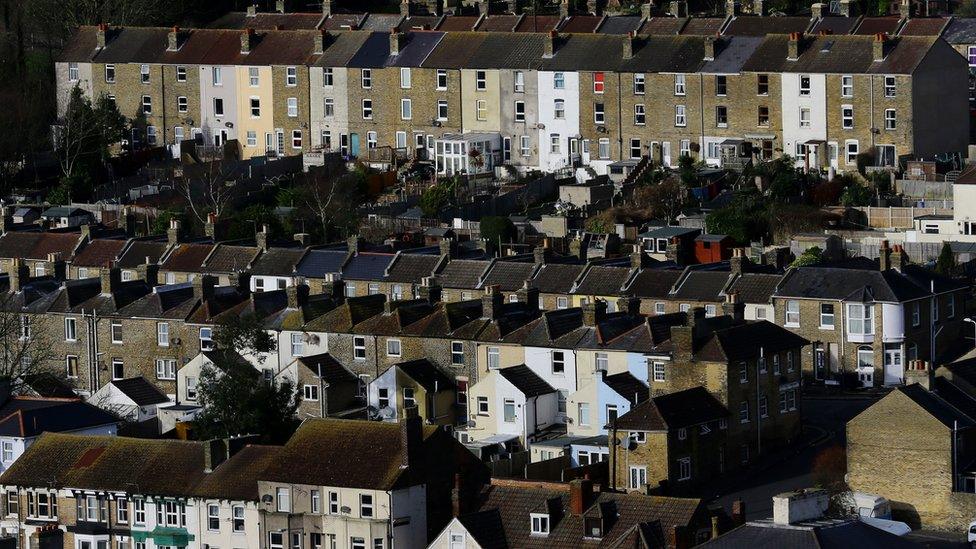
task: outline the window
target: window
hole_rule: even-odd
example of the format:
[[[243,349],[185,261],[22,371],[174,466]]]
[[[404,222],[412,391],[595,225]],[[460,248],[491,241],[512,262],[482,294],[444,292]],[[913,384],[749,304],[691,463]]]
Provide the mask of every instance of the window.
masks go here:
[[[353,340],[353,344],[354,356],[355,360],[366,360],[366,344],[365,337],[360,336],[356,336]]]
[[[549,515],[544,514],[530,513],[531,521],[531,533],[534,535],[548,535],[550,527],[549,524]]]
[[[780,375],[781,372],[780,357],[778,354],[773,354],[773,371],[774,375]]]
[[[523,93],[525,90],[524,72],[520,71],[514,71],[513,76],[513,88],[514,92],[519,93]]]
[[[646,114],[645,105],[641,104],[636,104],[634,107],[634,124],[638,126],[644,126],[646,123]]]
[[[436,90],[446,90],[448,83],[448,77],[446,69],[438,69],[436,73]]]
[[[686,78],[684,74],[675,74],[674,77],[674,96],[682,96],[686,95]]]
[[[514,399],[504,399],[503,404],[503,420],[508,423],[514,423],[516,420],[516,407]]]
[[[339,514],[340,508],[339,493],[331,490],[328,494],[329,504],[329,514]]]
[[[437,105],[437,120],[444,121],[448,119],[448,104],[447,100],[438,100]]]
[[[408,387],[403,388],[403,400],[404,408],[416,407],[417,404],[415,396],[415,392],[414,388]]]
[[[873,308],[870,304],[852,303],[847,305],[847,328],[849,334],[860,335],[873,335]]]
[[[411,99],[406,98],[401,100],[401,120],[412,120],[412,103]]]
[[[177,101],[178,113],[188,113],[188,98],[185,96],[178,96]]]
[[[552,103],[552,116],[557,120],[562,120],[566,118],[566,101],[563,99],[554,99]]]
[[[601,159],[610,159],[610,142],[609,138],[601,138],[598,143],[598,157]]]
[[[559,309],[564,309],[568,308],[568,298],[564,297],[557,297],[556,304],[556,308]]]
[[[72,317],[68,317],[64,319],[64,332],[66,341],[77,341],[76,323],[76,319]]]
[[[854,113],[852,105],[842,105],[841,109],[842,121],[842,128],[847,129],[852,129],[854,126]]]
[[[77,63],[72,62],[68,64],[68,79],[72,82],[76,82],[80,80],[79,72],[79,68]]]
[[[727,77],[724,75],[715,75],[715,96],[727,96]]]
[[[728,127],[728,121],[727,106],[716,106],[716,127],[723,128]]]
[[[809,128],[812,126],[811,115],[811,109],[807,107],[801,107],[799,110],[799,128]]]
[[[764,96],[768,95],[769,91],[769,78],[767,74],[758,74],[757,77],[757,95]]]
[[[132,499],[133,517],[133,523],[137,525],[143,525],[146,523],[145,506],[145,500],[140,498],[140,499]]]
[[[222,86],[222,72],[221,67],[212,67],[212,84],[215,86]]]
[[[896,118],[896,109],[886,109],[884,112],[884,126],[885,130],[895,130],[897,125]]]
[[[147,141],[149,145],[155,145],[157,142],[157,134],[155,126],[147,126],[146,131],[147,129]]]
[[[645,466],[631,466],[629,470],[629,488],[632,490],[642,489],[647,483],[647,471]]]
[[[366,540],[362,538],[357,538],[349,538],[349,545],[350,549],[366,549]]]
[[[847,164],[852,165],[856,164],[858,153],[859,155],[859,144],[857,140],[849,140],[845,142],[845,149],[846,153],[845,158]]]
[[[362,99],[362,117],[364,120],[368,120],[372,119],[373,115],[373,104],[371,99]]]
[[[811,79],[809,75],[800,75],[799,80],[799,96],[809,96],[811,92]]]
[[[270,532],[269,537],[269,545],[271,549],[284,549],[284,534],[281,532]]]
[[[677,459],[678,467],[678,481],[689,480],[691,477],[691,459],[692,458],[688,457]]]
[[[367,134],[366,143],[368,149],[372,149],[377,147],[377,132],[373,131],[369,131]],[[373,293],[369,295],[374,295]]]
[[[896,78],[893,76],[884,76],[884,96],[887,98],[892,98],[896,96]]]
[[[123,524],[128,523],[129,517],[129,505],[127,500],[123,499],[116,500],[117,522]]]
[[[759,399],[759,411],[760,417],[764,418],[768,417],[768,412],[767,397],[763,394]]]
[[[285,70],[285,85],[289,87],[294,87],[298,85],[298,67],[287,67]]]
[[[853,76],[849,75],[845,75],[841,77],[841,97],[853,97],[853,91],[854,85],[853,80]]]
[[[157,345],[163,347],[168,347],[170,343],[169,332],[169,326],[168,322],[157,322]],[[115,335],[114,324],[113,327],[113,342],[121,343],[121,333],[119,335],[119,340],[115,342]],[[121,332],[121,323],[119,326],[119,331]]]
[[[739,415],[740,423],[749,423],[749,403],[746,401],[741,401],[740,406]]]
[[[252,88],[256,88],[261,81],[260,74],[257,67],[248,67],[247,72],[248,83]]]
[[[213,98],[213,106],[214,116],[219,117],[224,116],[224,103],[222,98]]]
[[[527,157],[531,155],[531,145],[530,136],[524,135],[520,137],[520,153],[523,157]]]
[[[525,122],[526,119],[525,114],[525,101],[515,101],[514,106],[514,118],[515,122]]]
[[[213,350],[212,332],[212,328],[208,327],[201,327],[199,331],[199,338],[200,348],[202,351],[206,351]]]
[[[561,139],[559,134],[550,134],[550,154],[560,154],[561,144]]]
[[[388,339],[386,347],[387,347],[387,356],[393,357],[397,357],[401,356],[401,341],[398,339]]]
[[[601,72],[594,72],[593,75],[593,92],[596,94],[603,94],[605,90],[605,73]]]
[[[630,159],[639,159],[642,155],[642,151],[641,140],[633,137],[630,141]]]
[[[827,329],[834,329],[834,308],[833,304],[820,304],[820,328]]]
[[[12,441],[6,440],[2,442],[2,461],[5,463],[9,463],[13,462],[14,458],[14,447]]]
[[[769,108],[766,106],[759,106],[758,109],[757,122],[757,126],[764,127],[769,127]]]
[[[208,530],[218,532],[220,529],[219,506],[215,504],[210,504],[206,507],[208,508],[207,514]]]
[[[297,98],[293,97],[289,97],[287,100],[287,117],[298,117],[298,102]]]
[[[684,105],[675,105],[675,127],[686,127],[686,109]]]
[[[593,358],[597,373],[598,372],[605,372],[610,369],[610,356],[605,353],[596,353]]]
[[[371,89],[371,69],[362,69],[361,74],[361,87],[364,89]]]
[[[634,95],[644,95],[646,89],[645,78],[645,74],[634,74],[633,78],[634,86]]]
[[[605,108],[603,103],[594,103],[594,123],[601,125],[605,123]]]
[[[140,76],[142,84],[148,84],[150,81],[150,68],[148,64],[144,64],[140,66]]]
[[[302,147],[303,135],[301,130],[292,130],[292,149],[301,149]]]
[[[482,121],[487,120],[487,100],[476,100],[476,116],[477,120]]]
[[[176,82],[186,82],[186,67],[180,66],[176,68]]]
[[[373,516],[373,496],[369,494],[360,494],[360,515],[365,518]]]
[[[917,328],[920,324],[920,303],[915,301],[912,305],[912,326]]]
[[[156,359],[155,362],[156,373],[157,379],[164,380],[176,380],[176,360],[172,359]]]
[[[152,114],[152,98],[147,95],[143,95],[141,103],[142,107],[142,112],[147,115]]]
[[[451,360],[453,365],[462,365],[465,363],[464,356],[464,342],[460,341],[451,341]]]
[[[282,488],[280,487],[276,489],[276,503],[277,501],[276,510],[279,512],[290,512],[291,508],[290,501],[290,490],[287,488]]]
[[[795,300],[787,300],[786,307],[785,326],[798,327],[800,322],[800,314],[799,301]]]
[[[955,302],[954,295],[947,296],[946,309],[946,317],[951,319],[955,317]],[[934,298],[936,302],[937,302],[937,298]]]
[[[476,400],[477,404],[477,414],[480,416],[489,416],[489,401],[487,396],[478,396]]]
[[[589,403],[582,402],[578,404],[578,424],[581,426],[586,426],[590,425],[589,408]]]
[[[487,347],[487,364],[489,369],[495,369],[499,368],[500,364],[500,356],[498,347]]]

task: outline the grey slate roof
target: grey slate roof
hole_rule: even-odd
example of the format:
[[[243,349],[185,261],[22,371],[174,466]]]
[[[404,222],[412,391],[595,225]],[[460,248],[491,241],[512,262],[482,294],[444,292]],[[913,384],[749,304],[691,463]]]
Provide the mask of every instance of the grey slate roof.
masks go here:
[[[372,32],[359,49],[349,60],[347,66],[351,68],[379,68],[384,66],[389,58],[390,52],[390,47],[389,32]]]
[[[617,419],[617,428],[624,430],[651,431],[666,431],[670,429],[684,428],[716,420],[728,416],[729,412],[720,402],[705,389],[699,386],[694,388],[658,396],[637,405]]]
[[[945,31],[943,37],[949,44],[976,44],[976,18],[971,18],[953,17]]]
[[[649,398],[649,387],[629,372],[624,372],[617,374],[604,376],[604,382],[615,392],[629,401],[633,406]]]
[[[548,263],[542,265],[532,281],[533,286],[538,289],[540,293],[567,294],[571,291],[573,285],[576,279],[582,272],[585,267],[585,264],[556,264]]]
[[[466,289],[478,289],[481,278],[485,271],[491,263],[489,260],[451,260],[447,264],[438,274],[439,283],[445,288]]]
[[[955,424],[960,427],[968,427],[976,425],[976,421],[951,404],[936,392],[929,391],[917,384],[895,388],[902,393],[946,426],[951,428]]]
[[[347,66],[352,58],[356,54],[371,35],[371,33],[344,31],[330,33],[326,45],[324,53],[321,55],[315,65],[321,67],[342,67]]]
[[[400,253],[388,268],[388,273],[384,280],[391,282],[421,283],[424,277],[430,277],[442,259],[439,255],[427,254],[412,254]]]
[[[631,271],[630,267],[602,265],[591,265],[573,290],[573,294],[601,296],[612,296],[620,293]]]
[[[536,374],[527,366],[523,364],[521,365],[505,368],[498,370],[499,374],[511,383],[528,398],[555,392],[556,390],[544,380]]]
[[[390,31],[399,24],[403,17],[399,14],[370,13],[362,25],[362,30],[380,31],[380,33],[389,34]]]
[[[735,74],[741,71],[743,65],[762,42],[762,37],[744,36],[733,36],[716,43],[717,53],[713,60],[705,62],[701,69],[702,73],[721,74]]]
[[[493,263],[484,278],[483,286],[487,287],[489,286],[498,285],[502,291],[516,291],[522,288],[525,282],[531,279],[537,266],[532,262],[499,260]]]
[[[697,547],[708,549],[755,547],[788,547],[792,549],[837,549],[855,547],[862,549],[898,549],[919,547],[916,543],[856,520],[836,519],[829,519],[783,526],[775,525],[769,520],[749,522]]]
[[[595,32],[605,34],[625,35],[631,32],[635,32],[640,26],[643,19],[639,16],[612,16],[605,19],[602,25],[600,25]]]
[[[138,406],[144,406],[169,402],[169,398],[157,388],[143,377],[138,377],[115,380],[111,382],[116,388],[127,396]]]
[[[347,255],[347,251],[343,249],[311,249],[298,264],[296,268],[296,273],[302,276],[313,278],[321,278],[328,273],[337,273],[341,272],[343,263],[345,262]]]
[[[784,278],[775,294],[776,297],[791,297],[839,300],[854,299],[863,294],[878,302],[897,302],[919,298],[929,295],[928,287],[916,285],[907,277],[893,270],[883,271],[834,267],[814,267],[792,269]]]
[[[755,36],[761,37],[770,34],[788,34],[794,32],[804,33],[810,24],[810,19],[805,17],[777,17],[755,16],[735,16],[723,32],[724,35]]]
[[[342,273],[344,279],[379,281],[383,279],[387,268],[393,260],[394,254],[386,254],[365,252],[356,254],[343,268]]]
[[[739,302],[753,304],[762,304],[769,303],[778,283],[783,279],[782,275],[761,273],[745,273],[741,276],[736,278],[732,284],[728,288],[727,293],[737,293]]]
[[[443,37],[445,33],[437,32],[413,32],[407,34],[407,40],[405,45],[401,49],[398,55],[390,57],[387,63],[388,66],[405,67],[419,67],[438,43]]]
[[[682,276],[682,271],[674,269],[641,269],[639,273],[633,277],[630,284],[626,289],[627,294],[637,297],[644,298],[663,298],[668,297],[673,286]]]
[[[899,37],[890,39],[885,58],[879,62],[874,61],[873,36],[805,36],[802,40],[798,60],[788,61],[788,36],[779,34],[767,36],[751,58],[743,65],[743,70],[754,72],[823,73],[831,74],[844,73],[911,74],[936,42],[937,37]]]
[[[289,276],[293,275],[297,264],[305,254],[305,248],[270,248],[260,254],[253,263],[250,271],[252,275],[263,276]]]
[[[729,280],[729,273],[718,271],[690,271],[671,296],[675,299],[682,299],[698,301],[723,301],[722,292]]]

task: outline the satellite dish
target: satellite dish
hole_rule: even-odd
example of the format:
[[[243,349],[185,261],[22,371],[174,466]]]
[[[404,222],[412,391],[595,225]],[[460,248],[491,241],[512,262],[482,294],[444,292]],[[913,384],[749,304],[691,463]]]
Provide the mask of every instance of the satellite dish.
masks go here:
[[[379,410],[378,415],[381,419],[390,419],[394,417],[395,413],[393,409],[387,406]]]
[[[467,423],[467,427],[470,428],[475,428],[476,426],[476,422],[473,420],[469,420]]]

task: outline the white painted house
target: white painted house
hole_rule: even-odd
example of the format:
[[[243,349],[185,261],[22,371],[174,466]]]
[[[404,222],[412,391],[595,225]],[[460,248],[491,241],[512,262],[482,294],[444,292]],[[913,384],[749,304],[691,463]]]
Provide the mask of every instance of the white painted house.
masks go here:
[[[538,73],[538,134],[537,143],[539,154],[539,168],[543,171],[549,172],[572,165],[571,154],[574,146],[581,153],[583,145],[578,138],[580,134],[579,83],[579,75],[575,72],[563,72],[542,71]],[[513,145],[514,153],[523,145],[521,143]],[[585,154],[581,157],[584,163],[588,163],[589,159]]]
[[[170,403],[170,399],[146,379],[141,377],[114,380],[110,381],[88,398],[87,402],[114,414],[127,421],[134,422],[140,422],[157,417],[159,407]]]
[[[467,432],[471,439],[481,440],[501,435],[517,437],[526,447],[538,433],[559,423],[558,400],[559,392],[525,365],[492,370],[470,389],[469,408],[474,425]]]

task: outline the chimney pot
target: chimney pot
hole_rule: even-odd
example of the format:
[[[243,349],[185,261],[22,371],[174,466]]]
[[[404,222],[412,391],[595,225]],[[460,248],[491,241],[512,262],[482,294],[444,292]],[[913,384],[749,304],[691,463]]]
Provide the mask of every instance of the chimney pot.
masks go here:
[[[888,39],[887,33],[876,33],[873,45],[874,62],[881,61],[885,58]]]

